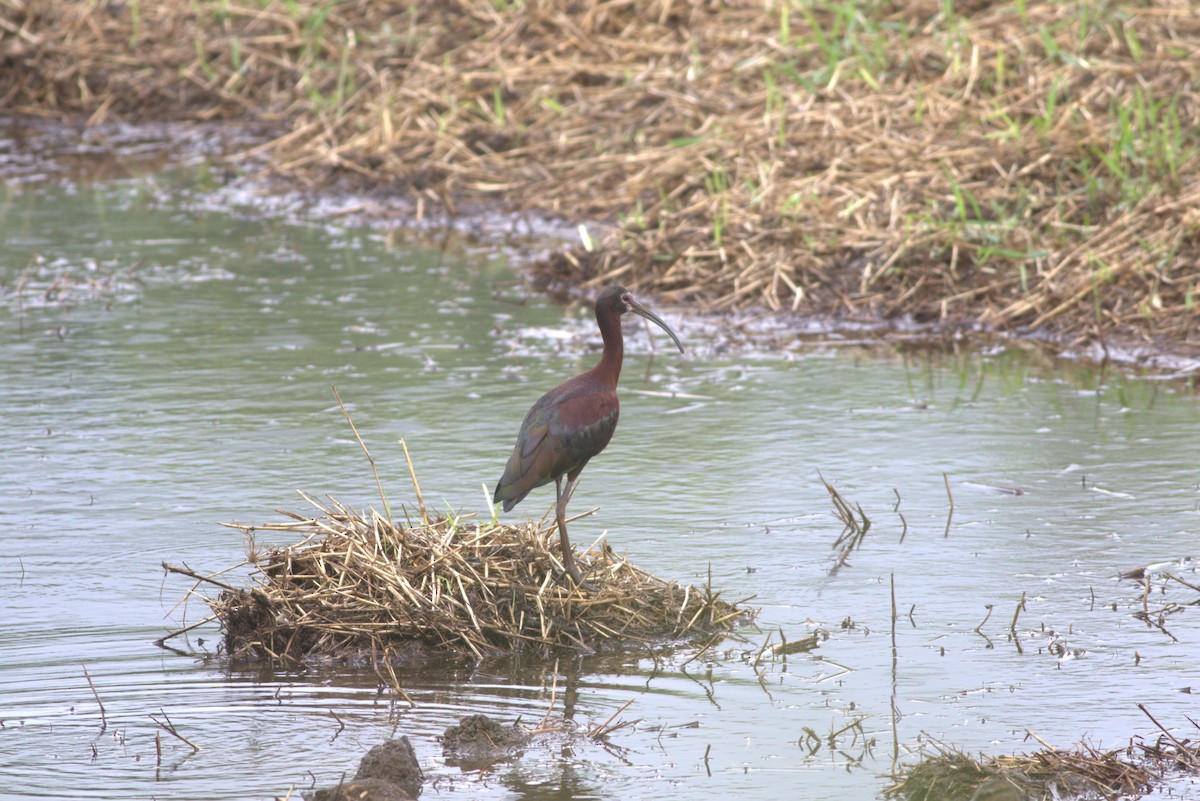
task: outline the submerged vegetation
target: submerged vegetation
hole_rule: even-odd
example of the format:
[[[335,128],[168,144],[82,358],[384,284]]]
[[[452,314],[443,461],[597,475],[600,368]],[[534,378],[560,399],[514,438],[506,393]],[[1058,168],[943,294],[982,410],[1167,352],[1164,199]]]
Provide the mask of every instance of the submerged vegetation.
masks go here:
[[[538,276],[552,290],[614,281],[673,300],[721,310],[749,304],[855,318],[910,316],[916,320],[1055,333],[1065,343],[1120,337],[1200,353],[1195,330],[1200,231],[1200,23],[1188,0],[971,3],[815,0],[434,2],[404,4],[265,0],[99,4],[66,0],[16,1],[4,11],[0,94],[9,108],[32,115],[83,115],[91,122],[148,117],[253,119],[277,125],[279,133],[265,148],[276,172],[314,183],[341,177],[412,197],[416,214],[485,199],[607,226],[604,232],[541,263]]]
[[[1180,740],[1165,732],[1153,743],[1132,743],[1126,748],[1105,751],[1084,743],[1066,751],[1040,741],[1043,748],[1028,754],[975,758],[951,748],[937,745],[934,752],[904,771],[897,784],[887,790],[888,797],[912,801],[1038,801],[1062,798],[1140,798],[1161,782],[1165,774],[1173,772],[1195,773],[1200,767],[1200,745],[1187,740]]]

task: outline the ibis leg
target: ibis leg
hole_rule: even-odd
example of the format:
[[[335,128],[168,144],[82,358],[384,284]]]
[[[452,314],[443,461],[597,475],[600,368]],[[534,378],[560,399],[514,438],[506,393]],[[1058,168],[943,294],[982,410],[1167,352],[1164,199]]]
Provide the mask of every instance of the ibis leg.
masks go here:
[[[562,486],[562,476],[556,478],[556,492],[557,496],[556,511],[556,520],[560,536],[564,567],[576,584],[580,586],[584,583],[576,565],[568,536],[565,519],[566,507],[573,489],[574,481],[568,480],[565,493]]]

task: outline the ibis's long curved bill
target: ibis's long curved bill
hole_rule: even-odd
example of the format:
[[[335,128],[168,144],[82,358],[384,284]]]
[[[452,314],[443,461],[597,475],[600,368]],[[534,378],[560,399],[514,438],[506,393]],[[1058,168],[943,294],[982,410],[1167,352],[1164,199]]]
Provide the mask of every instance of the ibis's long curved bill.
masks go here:
[[[682,353],[686,352],[679,338],[675,333],[660,317],[643,305],[630,297],[626,297],[626,301],[631,311],[655,323],[667,332]]]

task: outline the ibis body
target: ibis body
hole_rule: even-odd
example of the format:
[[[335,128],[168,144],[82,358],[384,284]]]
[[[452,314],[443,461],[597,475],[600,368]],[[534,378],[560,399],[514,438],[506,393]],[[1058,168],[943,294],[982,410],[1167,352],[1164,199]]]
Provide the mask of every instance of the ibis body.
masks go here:
[[[545,394],[531,407],[522,424],[515,447],[494,493],[494,501],[503,504],[504,511],[509,511],[532,490],[553,481],[557,487],[556,519],[562,546],[564,567],[578,585],[582,583],[570,545],[565,522],[566,507],[578,476],[588,462],[609,444],[617,425],[619,414],[617,387],[623,360],[622,314],[630,311],[654,322],[665,330],[683,353],[683,347],[678,337],[661,318],[637,301],[622,286],[611,286],[602,291],[595,302],[595,314],[604,344],[602,357],[595,367],[566,381]],[[567,480],[566,487],[561,484],[564,476]]]

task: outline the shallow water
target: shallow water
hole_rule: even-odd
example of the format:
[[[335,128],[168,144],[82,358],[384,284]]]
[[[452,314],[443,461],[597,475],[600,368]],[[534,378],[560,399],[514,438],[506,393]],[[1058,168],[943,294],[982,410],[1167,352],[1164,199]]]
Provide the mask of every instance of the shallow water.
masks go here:
[[[1136,566],[1198,555],[1200,403],[1187,387],[1066,364],[1051,372],[1013,351],[952,357],[900,356],[801,345],[785,352],[720,355],[680,309],[662,310],[692,349],[674,355],[665,337],[630,324],[620,429],[609,451],[589,465],[571,509],[601,508],[571,528],[581,547],[603,532],[640,566],[671,579],[712,584],[761,608],[759,630],[685,665],[689,651],[655,662],[648,654],[489,666],[472,671],[436,665],[401,677],[416,706],[392,705],[371,674],[351,670],[243,671],[203,657],[219,640],[211,626],[192,636],[200,657],[157,649],[154,639],[205,614],[200,603],[176,608],[189,584],[161,572],[163,560],[210,572],[239,562],[245,543],[219,521],[273,521],[275,508],[303,509],[296,488],[360,507],[377,501],[370,472],[330,393],[335,384],[377,460],[393,503],[412,501],[400,436],[412,451],[427,502],[458,511],[482,510],[528,406],[542,391],[594,361],[598,342],[587,314],[524,296],[499,251],[456,240],[440,251],[406,246],[399,235],[213,208],[207,186],[164,176],[91,185],[10,186],[0,201],[0,455],[0,769],[2,797],[261,799],[338,781],[375,742],[408,734],[430,778],[424,797],[666,799],[722,795],[744,799],[872,798],[890,783],[884,775],[930,740],[997,754],[1036,748],[1026,731],[1062,747],[1085,737],[1108,748],[1157,733],[1137,703],[1187,737],[1200,679],[1196,607],[1168,616],[1165,633],[1132,617],[1143,607],[1142,585],[1113,576]],[[539,722],[554,699],[554,711],[584,725],[602,723],[631,699],[609,747],[550,738],[484,775],[444,766],[435,736],[466,713]],[[873,521],[862,544],[836,572],[832,546],[841,530],[821,476]],[[826,638],[815,652],[754,663],[764,639],[819,633]],[[1197,594],[1156,574],[1147,605],[1193,602]],[[505,519],[542,515],[554,498],[543,488]],[[169,721],[201,751],[167,735],[152,717]],[[1189,561],[1174,570],[1192,585],[1200,581]],[[1176,798],[1200,795],[1187,781],[1175,784]]]

